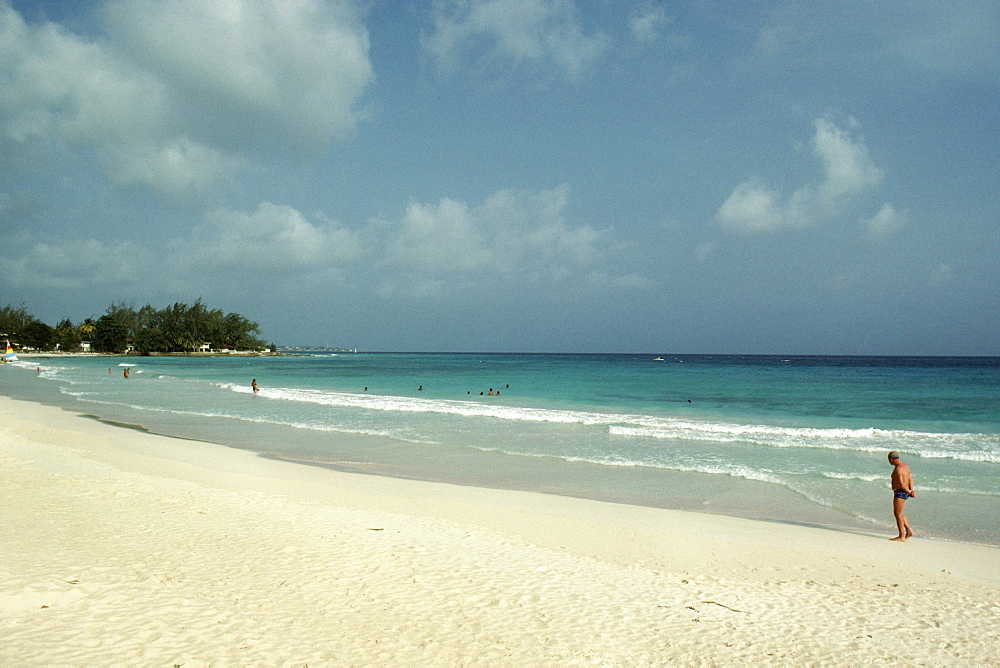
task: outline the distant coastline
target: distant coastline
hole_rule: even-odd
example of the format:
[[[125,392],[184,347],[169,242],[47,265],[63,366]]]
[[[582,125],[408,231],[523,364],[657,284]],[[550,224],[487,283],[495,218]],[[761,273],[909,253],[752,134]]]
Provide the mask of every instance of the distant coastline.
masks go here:
[[[76,357],[263,357],[267,356],[271,357],[282,356],[287,353],[280,351],[243,351],[229,350],[227,351],[197,352],[154,352],[144,353],[128,352],[124,353],[104,352],[74,352],[52,351],[17,352],[20,358]]]

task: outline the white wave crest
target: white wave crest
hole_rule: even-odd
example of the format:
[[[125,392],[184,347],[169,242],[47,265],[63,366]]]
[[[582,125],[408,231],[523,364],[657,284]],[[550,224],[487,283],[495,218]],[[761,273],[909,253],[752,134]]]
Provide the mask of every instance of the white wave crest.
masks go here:
[[[93,393],[64,391],[67,395],[72,396],[85,403],[123,407],[138,411],[211,418],[222,418],[260,424],[265,424],[316,431],[383,437],[404,442],[426,445],[437,445],[438,441],[410,437],[391,430],[365,429],[311,422],[300,422],[220,412],[171,409],[89,398]]]
[[[612,435],[635,438],[674,439],[697,441],[738,442],[778,448],[808,448],[879,453],[892,449],[926,458],[945,458],[975,462],[1000,463],[1000,435],[986,434],[913,432],[872,428],[859,429],[778,427],[772,426],[686,422],[663,420],[660,424],[614,425],[608,429]]]
[[[731,443],[746,443],[773,448],[808,448],[876,453],[892,449],[929,458],[942,458],[1000,464],[1000,434],[932,433],[873,428],[834,428],[800,427],[687,420],[639,415],[535,408],[472,400],[449,400],[278,387],[260,389],[259,396],[270,399],[327,406],[391,412],[428,413],[474,418],[487,418],[510,421],[598,426],[606,426],[611,437],[669,439]],[[250,386],[220,382],[219,387],[240,393],[252,393]]]

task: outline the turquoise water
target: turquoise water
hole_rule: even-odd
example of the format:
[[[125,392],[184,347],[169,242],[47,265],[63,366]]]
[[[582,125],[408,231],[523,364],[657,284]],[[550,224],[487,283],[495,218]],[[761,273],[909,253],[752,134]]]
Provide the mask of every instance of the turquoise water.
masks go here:
[[[150,358],[56,357],[24,360],[0,373],[0,390],[7,394],[57,403],[108,420],[138,424],[158,432],[226,443],[272,456],[355,471],[573,495],[629,503],[708,511],[861,530],[892,531],[886,452],[897,449],[914,471],[919,496],[906,506],[911,523],[922,535],[1000,545],[1000,359],[712,356],[588,355],[358,353],[354,354],[241,358]],[[127,381],[119,364],[134,364]],[[255,397],[249,386],[255,378],[262,390]]]

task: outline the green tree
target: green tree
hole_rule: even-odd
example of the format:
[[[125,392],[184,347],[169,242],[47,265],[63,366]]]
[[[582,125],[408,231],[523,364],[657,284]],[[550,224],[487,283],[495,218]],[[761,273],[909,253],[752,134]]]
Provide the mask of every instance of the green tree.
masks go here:
[[[136,312],[135,321],[135,326],[137,331],[144,329],[150,329],[159,327],[159,312],[147,303]]]
[[[96,321],[93,336],[93,347],[97,352],[119,353],[125,352],[129,335],[128,329],[109,314],[105,314]]]
[[[222,342],[225,347],[241,350],[251,350],[262,349],[266,346],[265,342],[257,337],[259,333],[259,325],[236,313],[230,313],[222,320]]]
[[[81,341],[80,332],[78,328],[73,326],[72,322],[68,319],[64,319],[57,324],[55,331],[55,344],[58,349],[62,351],[75,351],[79,349]]]
[[[160,352],[170,352],[171,346],[159,327],[149,327],[136,331],[134,338],[134,345],[137,352],[144,354]]]
[[[36,322],[37,318],[28,313],[25,303],[22,302],[19,307],[15,308],[9,304],[0,309],[0,336],[9,339],[19,341],[27,328],[32,322]]]
[[[96,324],[93,318],[87,318],[77,328],[81,338],[81,340],[90,340],[96,328]]]
[[[53,348],[55,343],[55,330],[50,326],[40,321],[36,320],[28,324],[21,335],[20,339],[21,345],[33,348],[37,350],[49,350]]]
[[[219,309],[209,309],[200,297],[193,305],[177,302],[159,311],[147,303],[138,310],[123,302],[113,302],[99,319],[88,318],[74,328],[69,319],[64,319],[53,329],[28,313],[25,305],[0,307],[0,337],[9,338],[12,343],[43,349],[57,347],[62,350],[77,350],[82,341],[90,341],[94,350],[100,352],[123,353],[131,339],[137,351],[145,353],[164,352],[187,352],[197,350],[203,343],[210,343],[215,348],[226,348],[238,350],[263,350],[268,346],[259,336],[259,325],[237,313],[225,313]]]
[[[122,302],[114,302],[106,309],[106,315],[125,328],[129,334],[134,333],[137,328],[138,322],[138,315],[133,307]]]

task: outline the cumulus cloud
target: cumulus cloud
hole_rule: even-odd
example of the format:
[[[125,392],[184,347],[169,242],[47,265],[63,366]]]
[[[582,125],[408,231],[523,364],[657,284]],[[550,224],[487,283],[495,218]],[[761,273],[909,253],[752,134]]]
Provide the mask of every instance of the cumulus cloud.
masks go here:
[[[32,243],[22,254],[11,257],[0,257],[0,275],[11,285],[17,288],[89,289],[101,286],[124,286],[132,284],[136,277],[136,267],[148,266],[149,259],[144,251],[129,242],[107,243],[95,240],[62,240],[53,243],[40,242]]]
[[[890,203],[885,203],[876,215],[864,222],[868,232],[869,236],[874,239],[882,239],[892,234],[903,227],[906,223],[907,216],[905,212],[897,211],[895,207]]]
[[[814,133],[811,143],[812,153],[823,165],[823,177],[819,182],[804,185],[787,197],[757,176],[738,185],[716,213],[716,222],[733,231],[743,233],[765,233],[811,226],[825,222],[841,213],[845,207],[879,185],[884,177],[883,172],[874,163],[863,140],[854,136],[827,119],[814,120]],[[881,222],[876,224],[887,225],[895,214],[891,208],[879,213]]]
[[[356,235],[338,223],[322,218],[313,223],[293,207],[263,202],[251,213],[221,209],[212,212],[188,234],[174,238],[155,248],[124,242],[110,243],[92,239],[63,239],[29,243],[22,249],[6,248],[0,259],[0,275],[16,287],[77,288],[110,285],[132,288],[145,286],[153,266],[160,286],[187,286],[191,281],[240,282],[305,277],[337,270],[356,259],[360,249]]]
[[[572,0],[439,0],[435,4],[434,29],[423,37],[423,46],[443,69],[454,69],[458,63],[470,58],[479,65],[506,67],[523,65],[551,67],[572,79],[576,77],[605,50],[607,39],[600,33],[586,34],[581,24],[577,10]]]
[[[600,284],[635,285],[642,282],[642,277],[609,275],[603,270],[612,230],[594,230],[588,225],[572,226],[566,222],[565,211],[569,190],[566,185],[537,193],[508,190],[497,192],[475,207],[450,199],[443,199],[436,204],[411,204],[398,224],[388,229],[384,266],[386,274],[400,278],[382,282],[385,292],[404,292],[425,295],[439,294],[445,290],[485,283],[563,282],[573,280],[595,281]]]
[[[486,233],[470,216],[468,206],[450,199],[443,199],[436,205],[414,203],[408,206],[400,225],[389,246],[390,263],[410,274],[425,275],[440,275],[458,272],[471,272],[479,268],[492,269],[487,245]]]
[[[108,173],[113,174],[119,183],[126,184],[152,185],[160,194],[175,200],[206,198],[213,186],[223,181],[243,164],[240,159],[195,142],[186,137],[179,137],[159,144],[148,145],[132,144],[105,147],[101,152],[99,161]]]
[[[162,85],[142,70],[131,68],[107,50],[106,46],[77,37],[56,24],[29,25],[4,1],[0,7],[0,108],[4,111],[2,125],[4,134],[18,143],[39,139],[80,142],[90,146],[110,141],[117,136],[134,134],[163,123],[164,92]]]
[[[803,206],[811,196],[811,188],[807,187],[799,191],[785,202],[781,193],[770,187],[758,177],[738,185],[723,204],[717,214],[717,220],[725,226],[736,231],[751,233],[770,232],[778,230],[805,226],[809,221]]]
[[[814,154],[822,160],[824,167],[824,178],[817,191],[818,200],[832,207],[840,197],[863,192],[879,184],[884,176],[883,171],[874,165],[863,140],[853,138],[848,131],[843,130],[827,119],[814,120],[815,132],[813,143]]]
[[[336,222],[324,220],[314,224],[293,207],[264,202],[252,213],[222,209],[209,213],[202,224],[195,227],[190,236],[173,240],[170,245],[171,264],[182,268],[184,273],[233,276],[240,279],[295,275],[331,269],[353,258],[358,252],[358,243],[352,232]]]
[[[309,217],[292,207],[263,201],[253,212],[217,208],[188,232],[156,247],[140,247],[136,244],[64,239],[38,243],[26,242],[23,249],[5,248],[0,256],[0,275],[15,286],[77,288],[111,284],[148,291],[152,266],[159,289],[190,291],[193,282],[243,286],[253,282],[287,286],[324,285],[330,280],[354,282],[359,290],[376,285],[383,295],[438,297],[473,288],[510,290],[516,286],[558,286],[561,291],[582,286],[592,289],[632,289],[649,287],[652,283],[637,272],[616,272],[614,260],[628,251],[614,240],[614,230],[570,224],[566,218],[569,189],[564,185],[544,192],[500,190],[475,207],[446,197],[435,204],[411,203],[397,220],[379,219],[356,231],[320,215]]]
[[[142,183],[172,195],[189,186],[195,194],[219,181],[241,163],[235,156],[262,151],[304,155],[350,134],[360,117],[358,102],[373,78],[366,32],[352,2],[328,3],[321,0],[257,0],[243,4],[210,0],[151,0],[139,3],[114,0],[103,7],[104,33],[96,37],[75,34],[54,23],[28,24],[5,0],[0,2],[0,134],[26,151],[34,142],[96,151],[100,166],[119,183]]]
[[[356,102],[374,76],[368,56],[369,41],[358,10],[352,2],[329,3],[322,0],[256,0],[252,2],[218,2],[214,0],[150,0],[138,3],[127,0],[115,0],[105,8],[109,35],[128,61],[166,82],[180,116],[200,129],[202,141],[240,149],[259,141],[260,131],[305,151],[350,133],[358,119]]]

